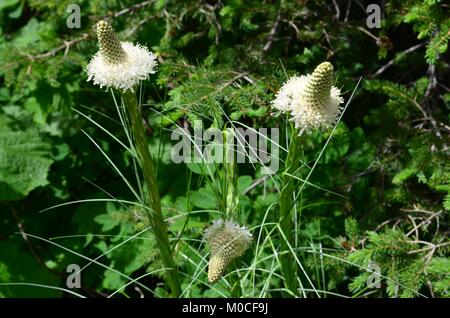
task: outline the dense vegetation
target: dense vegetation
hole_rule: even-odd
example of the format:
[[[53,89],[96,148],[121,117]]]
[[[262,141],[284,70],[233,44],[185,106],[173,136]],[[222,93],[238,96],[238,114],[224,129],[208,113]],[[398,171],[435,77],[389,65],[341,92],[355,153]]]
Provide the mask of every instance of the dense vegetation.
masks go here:
[[[204,164],[175,164],[171,159],[171,132],[176,126],[191,127],[195,120],[201,120],[205,129],[211,126],[228,127],[238,123],[244,127],[281,127],[281,146],[286,147],[285,133],[289,123],[281,116],[274,116],[270,103],[288,76],[310,73],[323,60],[334,63],[336,85],[342,90],[346,103],[356,90],[330,142],[326,144],[330,131],[312,133],[303,139],[302,159],[307,164],[297,177],[310,180],[302,188],[295,212],[295,254],[298,260],[299,297],[449,297],[450,273],[449,213],[450,209],[450,68],[447,49],[450,36],[450,6],[445,1],[431,0],[383,1],[381,27],[369,29],[366,25],[368,3],[356,0],[330,1],[247,0],[211,1],[86,1],[6,0],[0,6],[0,297],[71,297],[75,295],[49,286],[66,289],[67,265],[78,264],[83,268],[81,288],[70,290],[87,297],[105,297],[116,291],[117,297],[170,296],[160,256],[151,232],[146,230],[142,208],[129,202],[137,201],[124,180],[140,192],[135,173],[135,162],[114,138],[125,142],[128,137],[119,121],[111,93],[87,82],[85,67],[98,48],[94,24],[102,18],[110,22],[121,39],[146,45],[159,55],[159,70],[139,89],[150,151],[157,160],[157,180],[184,297],[274,297],[286,295],[277,255],[283,238],[277,230],[279,187],[283,166],[274,179],[261,174],[261,165],[239,164],[236,194],[239,199],[239,222],[250,228],[254,238],[253,246],[228,269],[225,279],[210,285],[207,280],[208,249],[202,240],[204,229],[224,211],[223,194],[216,186],[224,183],[223,166],[211,166],[212,173],[205,173]],[[67,28],[68,6],[76,1],[81,9],[81,28]],[[382,281],[374,288],[366,283],[379,268]]]

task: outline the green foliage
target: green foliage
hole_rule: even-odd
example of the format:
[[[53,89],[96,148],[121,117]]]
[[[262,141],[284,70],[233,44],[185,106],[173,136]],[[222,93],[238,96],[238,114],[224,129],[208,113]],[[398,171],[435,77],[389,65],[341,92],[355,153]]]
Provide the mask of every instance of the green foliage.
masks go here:
[[[450,38],[450,21],[448,18],[448,7],[446,11],[442,5],[442,1],[432,1],[418,2],[410,1],[406,1],[411,3],[402,6],[406,13],[403,17],[403,21],[409,24],[412,24],[414,31],[418,33],[417,38],[420,39],[429,38],[425,56],[429,64],[434,64],[440,55],[446,52],[448,48],[448,42]],[[392,7],[397,9],[394,5]]]
[[[417,293],[424,282],[420,280],[425,264],[419,260],[415,261],[413,257],[407,253],[416,249],[418,245],[410,244],[402,231],[390,229],[381,234],[373,232],[368,232],[368,242],[364,249],[359,250],[349,254],[348,259],[364,268],[368,266],[373,262],[381,268],[381,273],[387,277],[386,286],[386,294],[391,297],[399,295],[402,297],[412,297]],[[350,290],[355,293],[367,287],[365,283],[371,272],[365,272],[356,277],[349,286]],[[419,267],[420,263],[423,267]]]
[[[177,120],[183,116],[187,116],[191,122],[198,120],[213,121],[218,127],[222,127],[227,115],[229,119],[237,121],[241,119],[250,118],[262,118],[267,116],[268,112],[267,108],[261,105],[267,104],[268,99],[262,100],[261,98],[266,96],[263,87],[260,83],[254,83],[245,72],[241,73],[233,70],[217,67],[213,69],[201,67],[184,67],[185,74],[180,74],[175,65],[168,63],[162,66],[169,78],[160,80],[159,83],[162,84],[176,80],[173,76],[182,76],[189,79],[169,92],[170,99],[163,107],[170,112],[164,116],[169,117],[171,122]]]
[[[437,293],[438,293],[444,297],[450,297],[449,291],[450,281],[450,258],[438,257],[433,259],[430,265],[427,270],[429,275],[432,276],[430,280],[433,286]]]
[[[13,131],[4,128],[0,132],[0,201],[10,201],[22,199],[28,195],[30,191],[40,186],[44,186],[48,184],[47,175],[49,167],[52,163],[50,156],[50,145],[42,140],[37,130]]]

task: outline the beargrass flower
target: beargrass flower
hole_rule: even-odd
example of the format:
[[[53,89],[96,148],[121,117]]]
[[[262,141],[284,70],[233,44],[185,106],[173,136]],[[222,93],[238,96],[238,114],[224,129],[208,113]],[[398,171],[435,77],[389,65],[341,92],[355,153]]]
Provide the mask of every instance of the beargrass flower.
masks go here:
[[[133,91],[135,86],[139,83],[140,80],[144,80],[156,72],[157,62],[156,55],[143,46],[129,42],[120,42],[111,26],[106,21],[99,21],[97,24],[97,33],[99,44],[99,50],[92,58],[86,69],[88,76],[88,80],[101,87],[109,87],[124,91],[128,90]]]
[[[252,236],[246,227],[239,226],[236,222],[219,219],[213,222],[211,226],[205,230],[204,237],[210,244],[211,258],[209,262],[208,277],[208,281],[211,283],[215,283],[221,278],[230,262],[243,255],[250,245],[252,240]]]
[[[296,128],[300,129],[300,134],[304,132],[310,133],[315,129],[325,129],[335,124],[342,110],[340,104],[344,102],[339,89],[332,85],[333,81],[333,67],[331,63],[327,62],[323,62],[316,68],[312,74],[291,77],[281,88],[277,94],[275,99],[272,103],[272,107],[283,113],[287,112],[291,114],[291,120],[294,121]]]

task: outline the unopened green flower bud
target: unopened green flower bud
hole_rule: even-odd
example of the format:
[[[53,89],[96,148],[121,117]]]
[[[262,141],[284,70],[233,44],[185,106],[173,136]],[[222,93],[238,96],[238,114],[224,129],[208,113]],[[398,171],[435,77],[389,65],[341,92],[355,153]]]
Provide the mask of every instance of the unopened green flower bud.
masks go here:
[[[214,283],[218,281],[223,275],[228,265],[227,259],[221,254],[213,256],[212,256],[209,262],[208,275],[208,280],[210,283]]]
[[[92,58],[86,69],[88,76],[88,81],[92,81],[101,87],[109,87],[124,91],[128,90],[133,91],[140,81],[148,78],[150,74],[155,74],[157,65],[157,57],[145,47],[129,42],[120,42],[111,26],[106,21],[101,21],[97,23],[97,30],[99,45],[100,49]]]
[[[328,103],[330,97],[330,93],[333,81],[333,67],[331,63],[327,62],[323,62],[315,68],[314,72],[310,76],[305,88],[305,99],[308,104],[317,109]]]
[[[208,270],[208,281],[211,283],[215,283],[221,278],[230,262],[242,255],[247,250],[251,243],[252,237],[249,231],[244,227],[240,227],[237,223],[220,219],[214,222],[205,232],[205,238],[210,242],[211,257]]]
[[[100,50],[101,53],[104,59],[107,63],[116,64],[123,63],[126,59],[126,54],[112,27],[107,22],[102,20],[97,23],[97,32]]]

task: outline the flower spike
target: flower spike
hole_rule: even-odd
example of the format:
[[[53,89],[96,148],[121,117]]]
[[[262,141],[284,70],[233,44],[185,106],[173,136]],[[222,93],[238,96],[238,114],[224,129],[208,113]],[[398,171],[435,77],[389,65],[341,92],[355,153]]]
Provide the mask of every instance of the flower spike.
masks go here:
[[[333,81],[333,67],[331,63],[327,62],[323,62],[316,68],[312,74],[291,77],[282,87],[277,94],[271,106],[283,113],[287,112],[291,114],[291,120],[294,121],[296,128],[300,129],[300,135],[304,132],[310,133],[315,129],[325,129],[335,124],[342,110],[340,105],[343,101],[340,90],[332,85]]]
[[[205,232],[204,237],[209,242],[211,250],[211,258],[209,262],[208,275],[208,280],[211,284],[217,282],[223,275],[227,267],[234,259],[243,255],[250,245],[252,240],[252,236],[246,227],[242,227],[232,221],[226,221],[219,219],[212,224]]]
[[[114,64],[118,64],[123,63],[126,59],[126,54],[113,29],[107,22],[102,20],[98,22],[97,27],[97,33],[99,44],[101,54],[104,60],[108,63]]]
[[[139,82],[148,78],[150,74],[155,74],[157,65],[156,55],[143,46],[129,42],[120,42],[111,26],[105,21],[101,21],[97,23],[97,32],[99,44],[99,50],[92,58],[86,69],[88,76],[88,80],[101,87],[114,88],[124,92],[130,90],[132,92]]]

